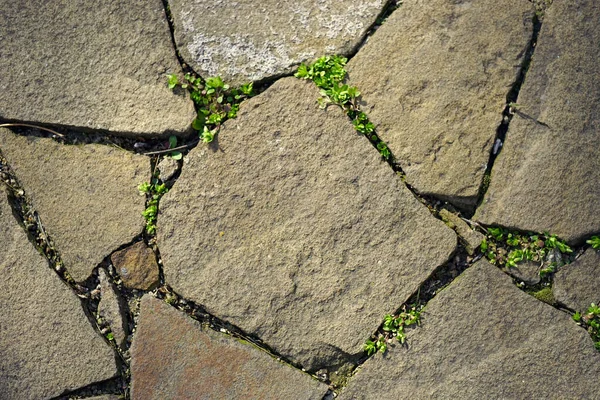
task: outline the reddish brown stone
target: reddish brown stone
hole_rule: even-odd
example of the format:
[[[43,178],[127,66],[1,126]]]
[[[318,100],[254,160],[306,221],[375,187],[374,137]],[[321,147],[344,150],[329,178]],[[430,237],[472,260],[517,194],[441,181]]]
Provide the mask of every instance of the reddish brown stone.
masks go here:
[[[154,252],[143,242],[138,242],[122,250],[112,253],[111,260],[126,287],[133,289],[149,290],[159,283],[159,271]]]
[[[313,379],[308,375],[275,360],[267,354],[247,344],[211,330],[202,328],[200,324],[156,298],[147,295],[142,298],[138,328],[131,349],[132,360],[131,365],[132,377],[131,396],[133,400],[142,399],[195,399],[199,398],[222,399],[321,399],[327,390],[327,386]]]

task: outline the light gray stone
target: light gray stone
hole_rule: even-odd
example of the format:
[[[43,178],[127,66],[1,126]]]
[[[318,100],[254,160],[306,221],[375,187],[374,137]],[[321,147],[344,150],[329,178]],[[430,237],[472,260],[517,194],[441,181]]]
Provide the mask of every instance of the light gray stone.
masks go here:
[[[327,54],[350,54],[387,3],[382,0],[356,0],[348,3],[332,0],[315,0],[300,2],[292,0],[271,0],[258,2],[247,0],[236,1],[210,0],[203,1],[173,0],[170,3],[175,25],[175,39],[183,57],[200,75],[213,76],[220,75],[227,81],[238,84],[288,73],[301,62],[310,61]]]
[[[106,272],[102,267],[98,270],[101,292],[101,299],[98,305],[98,314],[107,322],[110,327],[116,342],[118,346],[123,346],[125,340],[127,336],[128,326],[125,316],[124,302],[113,284],[110,280]]]
[[[585,311],[593,303],[600,306],[600,254],[597,250],[589,249],[573,263],[561,267],[555,275],[552,288],[555,299],[570,308],[576,311]]]
[[[475,219],[486,224],[496,224],[526,230],[553,233],[573,244],[581,244],[585,237],[600,230],[600,174],[598,148],[600,140],[600,66],[598,62],[600,35],[600,3],[590,0],[576,2],[556,1],[547,11],[531,65],[518,99],[518,110],[510,125],[504,147],[494,165],[491,182],[482,205],[478,208]]]
[[[539,262],[527,261],[519,262],[516,267],[506,267],[504,271],[515,278],[529,285],[534,285],[540,282],[541,279],[539,274],[541,267]]]
[[[174,176],[178,169],[178,165],[177,161],[170,157],[165,157],[158,163],[157,167],[160,173],[160,177],[162,181],[167,181]]]
[[[340,108],[319,109],[316,102],[320,91],[311,83],[290,77],[278,81],[262,94],[243,103],[237,119],[225,122],[215,146],[198,146],[187,155],[182,174],[172,189],[163,197],[158,222],[158,245],[161,252],[166,281],[176,292],[205,306],[208,311],[261,338],[278,352],[311,370],[333,365],[361,352],[363,344],[381,322],[383,316],[396,310],[438,266],[445,262],[456,247],[456,235],[440,221],[431,216],[427,210],[410,192],[363,136],[357,134]]]
[[[200,324],[156,298],[147,295],[142,298],[138,327],[131,349],[132,358],[131,365],[132,376],[131,399],[137,400],[199,398],[208,399],[321,399],[329,387],[303,373],[279,362],[266,353],[255,348],[249,344],[200,326]]]
[[[24,231],[17,222],[8,203],[4,187],[0,184],[0,301],[2,305],[0,315],[0,397],[4,400],[38,399],[55,397],[63,392],[114,377],[117,372],[114,355],[111,349],[93,329],[84,313],[79,300],[49,267],[47,261],[33,248]]]
[[[0,127],[0,150],[12,168],[39,215],[43,225],[55,244],[69,273],[77,281],[85,280],[96,266],[117,247],[130,241],[143,230],[144,220],[141,214],[145,208],[145,197],[139,194],[136,185],[150,178],[150,163],[147,157],[136,155],[113,147],[101,145],[62,145],[50,139],[20,136]]]
[[[483,259],[466,271],[428,303],[422,317],[422,325],[411,331],[407,340],[409,348],[394,346],[385,356],[377,355],[368,360],[355,375],[338,398],[342,400],[353,399],[403,398],[408,394],[414,399],[573,399],[596,398],[600,388],[600,355],[586,331],[575,324],[569,315],[539,301],[516,288],[509,277]]]
[[[458,216],[445,209],[441,209],[439,214],[442,219],[450,228],[454,229],[461,240],[464,244],[468,254],[473,255],[477,248],[478,248],[485,237],[483,234],[473,229],[462,219]]]
[[[466,1],[426,0],[406,0],[386,21],[348,64],[349,82],[361,91],[364,110],[377,128],[378,134],[388,145],[406,174],[407,181],[420,193],[436,196],[464,209],[473,209],[506,102],[506,97],[516,78],[532,33],[533,6],[526,0],[497,1],[493,0]]]
[[[109,130],[114,133],[145,136],[166,135],[170,132],[179,133],[187,131],[195,114],[192,102],[184,92],[175,96],[166,84],[166,74],[181,72],[172,44],[168,25],[161,0],[108,0],[92,3],[82,0],[74,0],[63,2],[43,2],[29,0],[16,3],[8,1],[0,1],[0,71],[0,117],[7,119],[51,124],[81,129],[85,128]]]

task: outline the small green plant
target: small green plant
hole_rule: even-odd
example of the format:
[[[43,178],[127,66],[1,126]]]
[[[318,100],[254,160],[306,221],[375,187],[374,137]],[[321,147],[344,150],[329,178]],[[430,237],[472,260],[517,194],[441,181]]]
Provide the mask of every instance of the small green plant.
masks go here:
[[[180,160],[183,156],[181,152],[177,151],[173,151],[169,153],[168,154],[169,157],[175,160]],[[173,135],[169,137],[169,148],[171,149],[176,147],[178,141],[176,136]]]
[[[600,249],[600,237],[596,236],[592,236],[591,239],[587,240],[586,243],[591,245],[593,249]]]
[[[146,194],[148,198],[146,209],[142,213],[142,215],[146,221],[146,232],[151,235],[156,234],[156,224],[158,213],[158,206],[160,198],[169,191],[164,183],[162,183],[158,177],[153,177],[151,183],[145,182],[141,183],[138,187],[140,193]]]
[[[300,79],[312,80],[320,90],[322,97],[316,100],[323,109],[329,104],[333,104],[337,105],[343,109],[351,120],[356,131],[366,136],[378,150],[382,157],[386,160],[391,161],[392,155],[386,143],[381,140],[375,132],[374,124],[370,122],[366,114],[360,110],[358,99],[360,93],[357,88],[343,83],[347,74],[345,67],[347,62],[347,58],[339,56],[326,56],[320,58],[311,65],[302,64],[294,76]]]
[[[578,323],[586,328],[591,337],[594,342],[596,349],[600,351],[600,307],[593,303],[592,303],[584,313],[577,312],[573,315],[573,319]]]
[[[369,355],[379,351],[383,353],[387,350],[387,345],[388,341],[395,337],[401,344],[405,344],[406,338],[405,328],[414,325],[420,324],[420,308],[414,304],[412,307],[408,308],[404,306],[399,314],[395,315],[385,315],[382,330],[378,333],[376,338],[372,338],[366,341],[364,346],[364,350]]]
[[[558,268],[569,262],[568,254],[572,253],[572,249],[564,242],[559,239],[554,235],[512,231],[499,227],[491,227],[487,229],[487,234],[480,247],[482,252],[491,263],[502,267],[515,268],[521,261],[531,261],[540,263],[540,276],[544,277],[553,273]]]
[[[222,123],[228,119],[236,117],[238,112],[240,103],[253,95],[253,83],[245,84],[238,88],[232,88],[223,82],[222,78],[218,77],[211,77],[205,80],[199,77],[196,77],[189,73],[185,73],[185,83],[180,83],[176,74],[168,75],[168,84],[169,88],[173,89],[178,86],[189,91],[190,97],[196,105],[198,110],[196,118],[192,122],[192,127],[199,132],[199,136],[205,144],[212,142],[219,131]]]

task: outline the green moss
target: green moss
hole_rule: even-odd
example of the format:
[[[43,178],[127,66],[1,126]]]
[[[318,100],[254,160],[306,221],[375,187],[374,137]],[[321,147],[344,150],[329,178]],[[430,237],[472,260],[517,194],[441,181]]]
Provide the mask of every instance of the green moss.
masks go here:
[[[555,305],[556,301],[553,295],[552,289],[550,287],[546,287],[532,294],[537,299],[546,303],[550,305]]]

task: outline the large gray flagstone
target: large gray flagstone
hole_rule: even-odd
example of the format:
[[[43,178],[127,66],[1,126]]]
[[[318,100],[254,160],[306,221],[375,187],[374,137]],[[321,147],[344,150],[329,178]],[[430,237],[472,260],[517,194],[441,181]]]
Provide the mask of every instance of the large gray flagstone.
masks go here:
[[[66,391],[71,390],[114,377],[117,373],[113,351],[94,330],[83,311],[80,301],[49,267],[47,261],[35,249],[29,241],[22,227],[18,224],[8,203],[4,185],[0,183],[0,395],[3,400],[45,399],[57,396]]]
[[[191,0],[171,0],[170,4],[175,26],[175,36],[179,50],[186,62],[202,75],[211,76],[219,75],[228,81],[238,84],[288,73],[302,62],[310,61],[327,54],[349,54],[374,22],[386,3],[382,0],[358,0],[350,1],[320,0],[316,1],[268,0],[259,2],[247,0],[234,1],[212,0],[197,1]]]
[[[376,330],[385,314],[395,311],[439,265],[444,263],[455,249],[457,239],[454,233],[432,215],[410,192],[364,137],[356,133],[345,114],[336,106],[321,111],[315,102],[320,93],[312,83],[285,77],[262,94],[243,103],[237,119],[225,123],[215,146],[200,145],[187,155],[181,176],[169,193],[163,197],[158,222],[158,239],[166,280],[178,293],[203,305],[212,313],[259,337],[281,354],[311,370],[341,362],[362,351],[363,342]]]
[[[428,303],[422,316],[422,325],[410,331],[407,348],[395,346],[383,357],[379,354],[371,358],[359,369],[338,398],[342,400],[391,398],[438,399],[595,399],[600,391],[600,356],[587,332],[572,321],[570,315],[552,307],[519,290],[513,283],[511,278],[483,259],[466,271]]]
[[[465,209],[473,209],[506,102],[506,97],[516,79],[532,34],[533,5],[527,0],[496,1],[492,0],[464,1],[430,0],[406,0],[386,21],[348,64],[349,82],[361,91],[365,111],[375,125],[380,136],[389,146],[406,175],[408,183],[421,193],[439,197]]]
[[[167,74],[181,72],[172,43],[164,9],[161,0],[106,0],[91,2],[83,0],[55,1],[39,1],[28,0],[16,2],[0,1],[0,113],[0,118],[65,126],[80,129],[84,128],[108,130],[114,133],[149,136],[164,135],[169,132],[182,133],[188,130],[195,114],[192,102],[184,92],[175,96],[167,86]]]
[[[63,145],[51,139],[17,135],[4,128],[0,128],[0,149],[39,215],[44,227],[56,246],[68,271],[76,281],[85,280],[102,260],[118,247],[130,241],[143,231],[144,220],[141,214],[145,208],[145,196],[138,194],[137,185],[150,179],[150,163],[147,157],[133,154],[118,148],[102,145]]]
[[[486,224],[497,224],[521,229],[541,232],[548,231],[574,244],[580,244],[587,236],[600,230],[600,65],[597,61],[600,56],[600,4],[592,0],[574,2],[555,1],[546,13],[533,60],[518,99],[517,113],[510,124],[504,147],[492,170],[491,183],[483,202],[475,214],[475,219]]]

